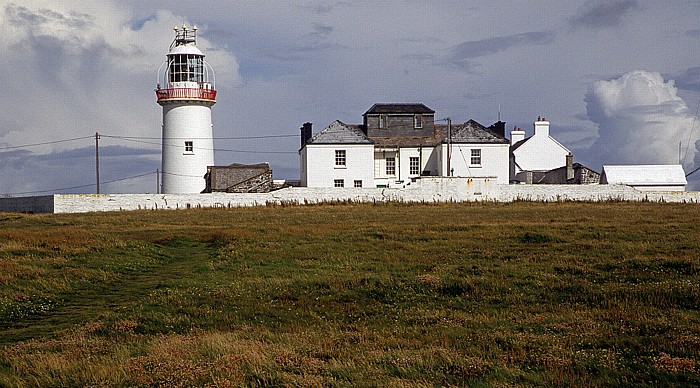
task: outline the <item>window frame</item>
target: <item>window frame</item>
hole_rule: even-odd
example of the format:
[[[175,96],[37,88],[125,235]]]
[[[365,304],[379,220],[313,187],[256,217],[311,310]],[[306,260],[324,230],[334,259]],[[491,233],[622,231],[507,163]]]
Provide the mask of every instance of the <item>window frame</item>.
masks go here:
[[[386,157],[385,160],[385,172],[387,176],[396,176],[396,158],[394,157]]]
[[[347,167],[347,154],[346,150],[335,150],[335,155],[334,164],[335,168],[343,168]]]
[[[418,157],[409,157],[409,175],[420,175],[420,158]]]
[[[361,188],[363,187],[363,183],[362,180],[354,180],[353,185],[353,187],[357,188]]]
[[[388,129],[388,115],[386,114],[379,114],[379,118],[378,127],[380,129]]]
[[[422,129],[423,127],[423,115],[421,114],[414,114],[413,118],[414,124],[414,129]]]
[[[190,141],[184,141],[184,154],[194,154],[194,145],[193,141],[189,140]]]
[[[481,149],[470,149],[470,166],[481,166],[482,164],[482,154]]]
[[[338,188],[342,188],[345,187],[344,184],[344,179],[334,179],[334,187]]]

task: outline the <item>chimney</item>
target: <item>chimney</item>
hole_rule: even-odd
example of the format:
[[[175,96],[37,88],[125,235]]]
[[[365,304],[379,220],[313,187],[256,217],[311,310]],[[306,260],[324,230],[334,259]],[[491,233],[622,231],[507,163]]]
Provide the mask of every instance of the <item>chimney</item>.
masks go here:
[[[510,133],[511,146],[518,142],[525,139],[525,132],[520,129],[521,128],[515,127],[514,126],[514,130]]]
[[[500,118],[499,121],[491,125],[489,128],[491,130],[495,133],[504,138],[505,138],[505,124],[507,123],[500,121]]]
[[[301,131],[301,148],[303,148],[311,137],[312,137],[312,123],[306,121],[300,129]]]
[[[542,118],[538,117],[538,119],[534,124],[534,136],[549,136],[549,127],[550,123],[543,117]]]
[[[574,178],[573,157],[572,153],[570,151],[566,157],[566,174],[567,183],[573,183],[572,181]]]

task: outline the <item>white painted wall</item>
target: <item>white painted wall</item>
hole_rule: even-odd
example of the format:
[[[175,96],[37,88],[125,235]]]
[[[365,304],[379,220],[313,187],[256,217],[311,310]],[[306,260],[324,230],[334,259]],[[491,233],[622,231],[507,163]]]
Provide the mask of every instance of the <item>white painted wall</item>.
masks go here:
[[[452,149],[450,166],[454,171],[453,176],[458,177],[496,177],[497,184],[508,184],[509,180],[509,165],[508,160],[509,148],[509,144],[452,144]],[[471,164],[471,149],[477,149],[481,150],[481,165],[476,165]],[[443,155],[443,165],[442,169],[447,175],[447,144],[443,144],[440,151]]]
[[[103,211],[179,209],[213,207],[264,206],[270,204],[300,204],[338,201],[373,202],[397,201],[404,202],[433,202],[492,201],[501,202],[524,201],[543,201],[547,202],[570,201],[645,201],[657,202],[700,203],[700,192],[643,192],[624,185],[500,185],[488,178],[458,178],[424,177],[405,188],[382,189],[372,188],[290,188],[268,193],[157,194],[75,194],[14,198],[0,198],[0,212],[73,213]]]
[[[207,171],[207,166],[215,166],[213,146],[211,112],[211,103],[192,101],[167,101],[163,105],[162,168],[162,193],[200,193],[206,187],[204,176]],[[185,152],[185,141],[193,141],[193,152]]]
[[[333,188],[335,179],[343,179],[346,187],[353,187],[354,180],[361,180],[364,188],[370,188],[375,187],[373,166],[374,160],[374,146],[370,144],[359,144],[353,145],[345,144],[339,145],[317,144],[307,144],[302,151],[301,155],[305,162],[301,176],[302,184],[308,187],[326,187]],[[346,166],[340,166],[335,165],[335,150],[346,150]]]
[[[511,179],[515,179],[515,176],[522,171],[548,171],[566,165],[566,157],[570,152],[568,149],[549,135],[549,122],[545,121],[539,121],[534,124],[535,129],[535,133],[513,152],[514,159],[511,171]]]

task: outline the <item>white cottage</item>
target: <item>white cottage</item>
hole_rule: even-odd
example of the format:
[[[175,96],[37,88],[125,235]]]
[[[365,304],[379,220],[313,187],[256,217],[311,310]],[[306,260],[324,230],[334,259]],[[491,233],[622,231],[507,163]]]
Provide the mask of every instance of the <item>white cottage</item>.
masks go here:
[[[534,135],[525,140],[525,132],[519,128],[515,128],[511,133],[510,162],[510,180],[513,181],[527,183],[533,183],[533,175],[543,175],[545,172],[559,168],[567,165],[567,156],[571,154],[569,150],[550,135],[550,123],[543,118],[538,117],[537,121],[534,124]]]
[[[348,125],[337,120],[315,136],[308,138],[311,133],[311,123],[306,123],[302,129],[302,147],[300,151],[300,184],[304,187],[375,187],[373,169],[367,167],[374,163],[374,146],[364,133],[355,125]]]
[[[404,187],[422,176],[490,177],[502,184],[508,184],[508,141],[504,136],[505,123],[499,122],[488,128],[472,120],[460,125],[435,124],[434,111],[422,104],[374,104],[363,116],[363,125],[351,125],[336,121],[315,136],[311,136],[311,124],[307,123],[302,127],[301,170],[301,185],[309,187]]]

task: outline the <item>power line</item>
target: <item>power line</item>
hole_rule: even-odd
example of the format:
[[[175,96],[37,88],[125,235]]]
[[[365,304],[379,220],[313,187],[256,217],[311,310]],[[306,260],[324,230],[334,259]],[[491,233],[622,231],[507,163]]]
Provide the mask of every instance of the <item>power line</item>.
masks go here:
[[[44,145],[56,144],[61,143],[68,142],[93,138],[95,136],[84,136],[86,137],[82,137],[67,139],[53,141],[37,143],[21,145],[20,146],[16,146],[0,147],[0,150],[7,150],[14,149],[25,148]]]
[[[194,146],[193,149],[218,151],[225,152],[247,153],[270,154],[298,154],[294,151],[273,151],[251,150],[238,150],[232,149],[216,148],[198,147]],[[111,136],[101,135],[101,136],[114,138],[125,141],[144,144],[157,145],[163,145],[167,147],[175,147],[179,148],[183,146],[179,144],[174,144],[151,142],[142,140],[138,140],[129,138],[119,138]]]
[[[217,140],[235,140],[258,139],[281,138],[299,137],[299,135],[296,134],[292,135],[274,135],[256,136],[234,137],[208,137],[204,138],[182,137],[171,137],[168,139],[181,140],[206,140],[210,139]],[[149,137],[131,136],[127,136],[105,135],[101,134],[101,136],[113,138],[124,139],[154,140],[159,140],[163,137]]]
[[[97,184],[91,184],[76,186],[60,188],[47,190],[31,191],[26,192],[8,193],[4,193],[7,195],[19,195],[36,194],[54,192],[69,190],[85,188],[91,187],[95,187]],[[138,175],[120,178],[100,183],[104,184],[108,184],[126,180],[138,178],[149,175],[155,173],[155,171],[150,172]]]

